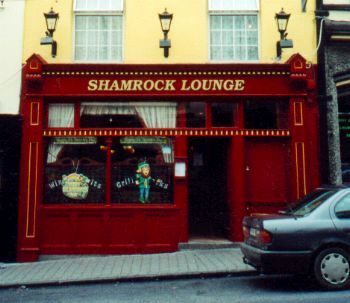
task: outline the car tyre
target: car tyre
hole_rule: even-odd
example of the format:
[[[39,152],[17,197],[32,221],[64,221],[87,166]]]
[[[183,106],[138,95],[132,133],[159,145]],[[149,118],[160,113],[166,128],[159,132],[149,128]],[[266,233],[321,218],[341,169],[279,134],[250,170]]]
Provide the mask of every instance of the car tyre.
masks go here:
[[[341,248],[329,248],[320,252],[317,256],[314,263],[314,274],[317,281],[321,286],[327,289],[341,289],[349,286],[350,282],[350,257],[348,252]]]

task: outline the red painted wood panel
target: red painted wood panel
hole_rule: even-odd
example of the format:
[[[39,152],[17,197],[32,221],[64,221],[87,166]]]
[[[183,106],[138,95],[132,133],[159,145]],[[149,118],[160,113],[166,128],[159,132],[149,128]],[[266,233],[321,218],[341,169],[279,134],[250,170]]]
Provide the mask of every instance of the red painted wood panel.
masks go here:
[[[80,207],[76,207],[69,209],[69,207],[52,207],[48,206],[43,208],[41,214],[41,253],[44,254],[91,254],[95,253],[99,254],[114,253],[144,253],[155,252],[176,251],[180,236],[179,210],[175,208],[154,208],[151,210],[143,207],[134,207],[129,209],[114,207],[92,207],[87,210]]]
[[[248,139],[245,148],[246,153],[245,166],[245,178],[246,182],[245,201],[251,212],[259,209],[269,211],[279,208],[289,201],[289,192],[291,191],[289,174],[290,170],[290,160],[289,142],[286,140],[271,140]]]

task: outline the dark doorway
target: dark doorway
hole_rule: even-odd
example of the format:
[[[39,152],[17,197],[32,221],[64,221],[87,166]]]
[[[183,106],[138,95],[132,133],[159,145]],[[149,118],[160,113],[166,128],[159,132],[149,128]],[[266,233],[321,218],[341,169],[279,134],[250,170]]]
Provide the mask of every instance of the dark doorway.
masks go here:
[[[189,234],[191,238],[226,238],[229,224],[227,198],[227,153],[230,141],[228,138],[191,138],[189,141]]]
[[[21,135],[21,127],[22,123],[20,116],[16,115],[0,115],[0,239],[1,243],[0,248],[0,261],[11,262],[15,261],[16,253],[17,228],[18,196],[19,172],[20,151]]]

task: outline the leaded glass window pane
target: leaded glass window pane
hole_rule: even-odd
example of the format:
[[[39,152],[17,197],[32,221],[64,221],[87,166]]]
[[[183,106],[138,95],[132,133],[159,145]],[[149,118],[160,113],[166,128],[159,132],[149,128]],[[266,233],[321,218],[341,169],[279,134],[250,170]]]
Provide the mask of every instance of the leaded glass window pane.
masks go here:
[[[118,15],[97,16],[77,15],[76,18],[75,41],[75,59],[85,61],[122,61],[122,16]]]
[[[258,60],[258,28],[257,15],[230,15],[210,15],[210,59],[217,61],[251,61]]]

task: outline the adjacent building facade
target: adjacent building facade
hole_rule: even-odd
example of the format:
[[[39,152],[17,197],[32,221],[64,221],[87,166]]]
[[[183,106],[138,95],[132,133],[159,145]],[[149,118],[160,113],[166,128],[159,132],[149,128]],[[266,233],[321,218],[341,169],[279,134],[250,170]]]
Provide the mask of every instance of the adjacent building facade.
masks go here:
[[[21,121],[19,113],[20,95],[22,71],[23,28],[24,12],[24,1],[5,1],[0,1],[0,28],[5,29],[0,32],[0,39],[2,42],[2,46],[0,50],[0,64],[1,68],[0,73],[0,223],[0,240],[2,244],[0,250],[0,261],[13,261],[15,256],[16,246],[17,214],[19,161],[20,153],[21,131]]]
[[[319,63],[319,79],[320,103],[322,115],[322,139],[322,153],[323,157],[322,162],[326,164],[323,171],[323,177],[325,181],[334,184],[348,183],[350,180],[349,128],[349,116],[350,112],[349,105],[349,83],[350,59],[349,55],[350,39],[350,2],[342,0],[324,0],[317,2],[317,9],[319,45],[318,51]]]
[[[42,27],[31,25],[30,20],[42,18],[43,1],[26,2],[23,82],[21,108],[24,123],[23,130],[19,219],[18,259],[23,261],[36,260],[41,254],[128,253],[176,251],[179,244],[197,237],[241,240],[241,220],[244,215],[258,211],[274,211],[303,196],[319,184],[319,165],[318,104],[316,98],[316,39],[314,19],[314,4],[303,5],[281,1],[210,1],[142,1],[130,0],[96,1],[77,0],[61,2],[46,1],[48,11],[51,7],[60,14],[54,38],[57,42],[57,56],[52,59],[50,46],[39,46],[39,40],[45,31],[44,18]],[[288,29],[295,48],[283,49],[282,59],[276,58],[276,43],[280,36],[272,21],[282,7],[292,15]],[[169,57],[164,57],[158,41],[162,36],[158,15],[166,8],[173,16],[170,32],[171,45]],[[299,29],[298,24],[310,24]]]

